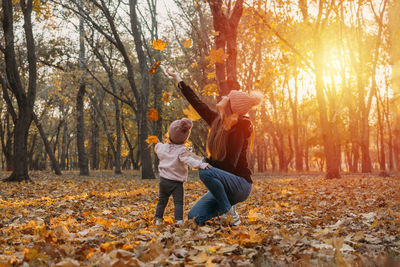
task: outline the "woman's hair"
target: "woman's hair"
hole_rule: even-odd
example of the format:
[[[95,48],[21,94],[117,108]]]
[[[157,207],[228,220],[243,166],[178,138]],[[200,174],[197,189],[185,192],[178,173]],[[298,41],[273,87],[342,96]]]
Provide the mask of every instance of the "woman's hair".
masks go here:
[[[209,132],[207,140],[207,149],[208,157],[210,157],[214,160],[218,160],[220,161],[224,160],[227,154],[228,132],[224,126],[224,120],[232,114],[232,111],[230,105],[230,101],[229,99],[223,111],[219,112],[219,116],[216,117],[212,123]]]

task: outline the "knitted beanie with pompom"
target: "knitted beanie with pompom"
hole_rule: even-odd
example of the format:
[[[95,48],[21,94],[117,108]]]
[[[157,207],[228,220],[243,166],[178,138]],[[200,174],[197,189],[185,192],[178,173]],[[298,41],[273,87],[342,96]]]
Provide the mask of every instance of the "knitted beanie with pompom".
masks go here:
[[[244,115],[249,112],[251,108],[258,105],[261,101],[263,97],[263,95],[259,92],[253,92],[249,94],[248,93],[236,90],[232,90],[227,96],[229,97],[230,101],[231,109],[233,113],[237,113],[239,115]]]
[[[169,137],[172,142],[176,144],[183,144],[188,138],[190,134],[193,123],[190,119],[186,118],[181,119],[173,121],[170,126],[169,129]]]

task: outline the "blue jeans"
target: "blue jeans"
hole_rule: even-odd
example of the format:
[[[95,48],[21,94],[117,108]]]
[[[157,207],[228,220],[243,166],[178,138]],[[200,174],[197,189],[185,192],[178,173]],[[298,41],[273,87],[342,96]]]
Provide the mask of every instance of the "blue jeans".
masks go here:
[[[199,169],[199,175],[201,180],[209,190],[200,200],[198,200],[189,212],[188,217],[190,219],[195,218],[196,224],[202,224],[212,218],[225,213],[229,211],[232,205],[233,205],[246,200],[250,194],[253,185],[245,180],[245,179],[220,169],[216,168],[211,168],[206,170]]]

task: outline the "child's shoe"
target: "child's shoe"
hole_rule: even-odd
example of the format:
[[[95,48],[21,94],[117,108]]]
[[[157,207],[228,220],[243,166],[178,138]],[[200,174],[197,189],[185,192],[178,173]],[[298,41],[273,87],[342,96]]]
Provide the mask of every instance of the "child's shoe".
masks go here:
[[[162,225],[163,221],[162,219],[156,218],[155,221],[155,225],[160,226],[158,225]]]
[[[182,226],[184,222],[183,221],[183,220],[178,220],[177,219],[176,224],[181,226],[181,224]]]

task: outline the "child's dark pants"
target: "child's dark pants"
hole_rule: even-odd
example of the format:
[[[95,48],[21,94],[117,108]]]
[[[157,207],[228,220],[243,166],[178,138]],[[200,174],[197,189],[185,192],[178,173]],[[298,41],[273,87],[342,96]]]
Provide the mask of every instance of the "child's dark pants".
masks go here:
[[[172,194],[174,202],[174,211],[175,221],[183,220],[183,197],[184,199],[183,183],[178,181],[171,180],[160,177],[159,190],[159,196],[158,203],[156,209],[156,213],[155,217],[161,219],[163,218],[165,207],[166,209],[170,195]]]

